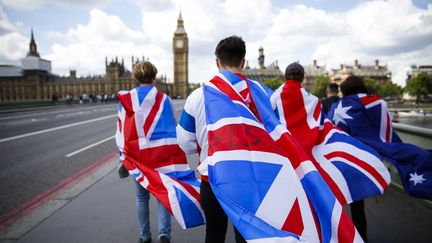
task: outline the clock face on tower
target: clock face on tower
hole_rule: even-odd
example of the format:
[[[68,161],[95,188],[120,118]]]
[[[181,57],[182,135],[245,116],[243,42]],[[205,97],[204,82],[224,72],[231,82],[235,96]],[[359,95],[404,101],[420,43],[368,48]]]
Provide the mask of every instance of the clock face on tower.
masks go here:
[[[177,48],[182,48],[183,46],[183,40],[176,40],[175,45]]]

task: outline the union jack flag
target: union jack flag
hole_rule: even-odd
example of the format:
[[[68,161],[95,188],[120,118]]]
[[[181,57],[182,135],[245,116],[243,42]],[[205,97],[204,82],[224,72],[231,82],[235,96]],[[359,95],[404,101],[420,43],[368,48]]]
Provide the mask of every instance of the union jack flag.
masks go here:
[[[390,182],[390,176],[385,164],[381,162],[381,157],[371,148],[337,128],[327,119],[322,115],[322,107],[319,99],[302,88],[300,82],[289,80],[275,92],[271,98],[272,104],[276,111],[282,124],[284,124],[310,157],[314,165],[330,187],[342,205],[348,204],[368,197],[382,194],[388,186]]]
[[[188,228],[204,224],[203,212],[200,206],[200,196],[199,191],[200,183],[196,178],[194,172],[189,168],[185,154],[177,144],[175,127],[176,123],[169,98],[153,86],[136,87],[130,91],[120,91],[118,95],[119,104],[116,137],[116,142],[119,149],[120,158],[123,164],[136,181],[154,195],[171,213],[183,228]]]
[[[357,94],[344,97],[330,110],[329,117],[333,120],[335,124],[354,137],[360,140],[377,151],[384,159],[392,163],[398,170],[405,191],[412,196],[432,200],[432,152],[411,144],[403,143],[392,128],[392,125],[385,101],[375,95]]]
[[[352,223],[331,191],[302,150],[295,142],[287,131],[278,121],[271,107],[268,94],[262,85],[229,71],[222,71],[203,87],[204,94],[209,147],[208,151],[209,181],[216,197],[230,219],[245,239],[249,242],[362,242]]]

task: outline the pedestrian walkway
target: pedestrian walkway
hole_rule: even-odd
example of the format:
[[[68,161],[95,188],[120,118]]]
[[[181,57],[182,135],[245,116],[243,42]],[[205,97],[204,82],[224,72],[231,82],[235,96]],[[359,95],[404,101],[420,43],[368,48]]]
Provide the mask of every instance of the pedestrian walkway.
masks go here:
[[[18,240],[4,240],[0,241],[6,243],[32,243],[36,242],[51,243],[103,242],[108,243],[138,243],[138,228],[135,214],[134,189],[131,179],[119,179],[114,169],[78,196],[31,230]],[[366,200],[366,210],[368,221],[368,228],[369,242],[431,242],[432,236],[431,226],[432,222],[432,209],[422,204],[414,202],[414,200],[391,187],[380,199],[378,203],[373,198]],[[205,233],[205,227],[201,226],[193,229],[183,230],[173,219],[172,243],[196,243],[204,242]],[[151,223],[153,239],[157,238],[156,209],[155,199],[151,199]],[[235,242],[231,226],[228,233],[226,242]]]

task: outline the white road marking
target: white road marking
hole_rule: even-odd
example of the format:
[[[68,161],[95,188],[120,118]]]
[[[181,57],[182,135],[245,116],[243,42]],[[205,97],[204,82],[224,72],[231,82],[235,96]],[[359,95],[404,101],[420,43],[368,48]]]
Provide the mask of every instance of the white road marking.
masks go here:
[[[114,115],[110,115],[93,119],[85,121],[78,122],[61,126],[56,127],[42,130],[34,132],[24,134],[6,138],[0,139],[0,143],[17,139],[31,136],[49,132],[67,128],[76,126],[89,123],[106,119],[117,116],[117,114],[112,114]]]
[[[64,156],[66,157],[70,157],[75,155],[86,150],[96,146],[100,144],[110,140],[114,138],[116,136],[114,135],[109,137],[92,144],[75,151],[70,153]]]
[[[7,113],[4,117],[0,117],[0,121],[3,120],[8,120],[18,118],[24,118],[33,116],[46,115],[50,115],[60,113],[64,113],[66,114],[72,112],[77,113],[75,112],[85,111],[89,110],[95,112],[103,111],[114,110],[110,107],[105,107],[99,108],[91,107],[83,108],[81,107],[76,109],[70,108],[72,110],[66,110],[66,109],[51,111],[35,113],[26,114],[18,115],[7,116]]]

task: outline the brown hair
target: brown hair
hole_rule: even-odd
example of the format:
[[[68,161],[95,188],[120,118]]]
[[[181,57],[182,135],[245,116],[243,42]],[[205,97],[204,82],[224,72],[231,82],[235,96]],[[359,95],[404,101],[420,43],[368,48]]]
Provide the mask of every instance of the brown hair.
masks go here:
[[[157,69],[151,62],[146,61],[142,61],[137,64],[133,67],[133,70],[132,77],[142,84],[146,84],[151,83],[156,79]]]
[[[362,79],[356,76],[349,76],[345,81],[341,83],[340,87],[341,93],[342,91],[343,96],[347,96],[355,94],[363,93],[367,94],[369,93],[367,87]]]

